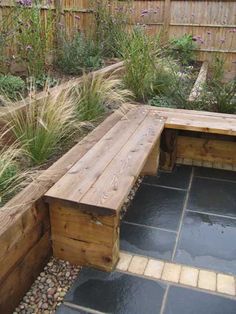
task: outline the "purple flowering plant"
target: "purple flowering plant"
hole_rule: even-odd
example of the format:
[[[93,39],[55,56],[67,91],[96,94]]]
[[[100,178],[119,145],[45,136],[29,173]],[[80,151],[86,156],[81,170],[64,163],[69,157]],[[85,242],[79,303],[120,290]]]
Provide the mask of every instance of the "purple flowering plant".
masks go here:
[[[11,47],[17,47],[12,50],[12,54],[9,58],[9,66],[13,59],[17,62],[24,65],[24,67],[28,70],[28,74],[31,76],[37,77],[45,73],[46,62],[46,58],[49,52],[53,38],[54,26],[54,16],[50,6],[52,0],[48,0],[47,6],[48,10],[43,20],[41,16],[41,1],[37,0],[16,0],[15,6],[10,9],[8,14],[1,22],[1,28],[6,31],[1,32],[0,39],[4,42],[4,46],[8,48],[11,52]],[[4,51],[0,51],[0,62],[6,63],[6,56],[4,59]]]

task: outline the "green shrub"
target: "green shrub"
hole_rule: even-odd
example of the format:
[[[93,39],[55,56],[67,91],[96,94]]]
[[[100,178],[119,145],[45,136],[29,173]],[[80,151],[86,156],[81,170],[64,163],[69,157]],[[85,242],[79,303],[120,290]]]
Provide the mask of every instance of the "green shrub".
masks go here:
[[[131,92],[123,88],[122,80],[116,78],[112,76],[106,78],[103,74],[99,74],[101,75],[84,76],[81,84],[78,85],[74,90],[75,99],[77,99],[76,110],[79,121],[92,121],[97,119],[108,109],[116,108],[126,101],[132,96]]]
[[[23,95],[25,88],[25,82],[19,77],[11,75],[0,75],[0,94],[2,94],[8,98],[12,100],[17,100],[22,93]]]
[[[86,37],[80,33],[76,33],[72,39],[68,40],[64,37],[63,43],[61,48],[58,53],[57,63],[59,67],[64,73],[76,75],[81,74],[85,71],[89,71],[91,70],[98,69],[102,64],[101,51],[98,45],[90,37]]]
[[[198,46],[197,45],[192,36],[187,34],[177,39],[172,39],[170,42],[170,53],[173,58],[180,60],[183,65],[188,65],[192,63],[195,59],[194,49]]]
[[[33,84],[35,85],[36,89],[40,89],[41,90],[45,88],[45,87],[49,87],[50,88],[56,86],[58,84],[58,80],[55,78],[51,76],[46,74],[43,74],[38,77],[34,79],[33,77]]]
[[[163,95],[156,95],[148,101],[148,104],[152,106],[161,107],[177,108],[176,105],[175,101],[171,98],[167,96]]]

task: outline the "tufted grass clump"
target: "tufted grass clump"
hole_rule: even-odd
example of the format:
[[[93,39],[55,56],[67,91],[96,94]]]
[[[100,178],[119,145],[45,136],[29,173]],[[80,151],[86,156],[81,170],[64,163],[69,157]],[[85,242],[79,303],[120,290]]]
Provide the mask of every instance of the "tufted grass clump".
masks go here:
[[[137,101],[144,101],[153,95],[154,85],[155,80],[156,76],[155,65],[154,49],[152,40],[145,34],[143,29],[137,28],[130,34],[129,38],[123,45],[121,49],[121,54],[125,61],[125,67],[124,82],[125,86],[133,92]]]
[[[24,150],[31,161],[31,165],[39,165],[47,161],[57,150],[63,140],[73,131],[74,123],[74,100],[69,89],[67,91],[58,89],[55,93],[51,94],[45,89],[45,97],[37,101],[30,97],[29,104],[25,104],[25,110],[14,110],[11,105],[8,106],[9,112],[6,119],[15,139]]]
[[[104,74],[95,75],[84,75],[82,81],[74,90],[74,94],[76,99],[76,110],[77,118],[81,121],[91,121],[95,120],[101,116],[107,109],[112,109],[117,108],[124,103],[129,100],[132,96],[132,92],[124,88],[122,80],[117,78],[113,74],[109,77],[105,77]]]
[[[25,176],[21,170],[17,159],[18,159],[21,153],[21,150],[17,148],[17,144],[13,144],[8,146],[2,142],[6,132],[1,134],[0,139],[0,208],[5,201],[5,200],[17,190],[20,186]]]

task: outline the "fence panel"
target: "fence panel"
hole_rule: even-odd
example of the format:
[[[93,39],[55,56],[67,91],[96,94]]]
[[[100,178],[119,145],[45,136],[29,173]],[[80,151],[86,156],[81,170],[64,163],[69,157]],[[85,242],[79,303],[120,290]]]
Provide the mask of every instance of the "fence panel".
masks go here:
[[[224,56],[226,63],[225,67],[226,73],[226,77],[230,78],[234,77],[236,70],[236,1],[228,0],[156,0],[149,1],[145,0],[121,1],[110,1],[110,6],[111,10],[117,10],[122,7],[126,6],[130,16],[131,24],[145,24],[149,33],[162,33],[166,39],[175,38],[179,37],[185,34],[191,34],[196,37],[198,44],[198,58],[201,60],[211,60],[214,53],[218,53]],[[74,30],[89,31],[95,26],[91,0],[53,0],[52,4],[53,10],[61,13],[57,25],[57,33],[61,27],[65,27],[68,33],[72,34]],[[9,12],[9,8],[15,3],[11,0],[2,0],[0,3],[0,19]],[[42,10],[46,15],[47,7],[45,6],[48,0],[44,0],[42,6],[45,4]],[[7,52],[11,53],[15,49],[11,46]]]

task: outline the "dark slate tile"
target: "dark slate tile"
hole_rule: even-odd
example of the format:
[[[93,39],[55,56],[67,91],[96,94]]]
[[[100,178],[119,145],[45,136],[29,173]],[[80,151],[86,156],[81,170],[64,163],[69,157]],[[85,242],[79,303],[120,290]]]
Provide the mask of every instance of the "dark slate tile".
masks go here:
[[[236,182],[230,182],[215,180],[208,179],[196,177],[194,178],[190,193],[189,201],[187,205],[187,209],[192,210],[203,212],[208,212],[223,215],[236,216]]]
[[[122,223],[121,228],[120,242],[121,249],[127,251],[138,254],[148,256],[155,258],[169,259],[171,258],[176,238],[176,233],[155,229],[147,227],[141,226],[132,225],[127,223]]]
[[[169,290],[165,307],[164,314],[236,314],[236,300],[234,300],[227,298],[210,294],[204,292],[193,290],[185,288],[171,286]]]
[[[88,314],[92,312],[85,311],[80,309],[74,308],[72,308],[66,305],[62,304],[56,311],[56,314]]]
[[[236,181],[236,171],[232,171],[209,168],[201,167],[196,167],[194,172],[195,176],[198,176],[212,178],[226,180]]]
[[[192,167],[190,166],[181,165],[177,165],[173,170],[172,172],[167,172],[159,171],[157,175],[158,176],[148,176],[144,177],[144,183],[147,183],[155,185],[161,185],[165,186],[178,188],[187,189],[189,184],[191,173]]]
[[[137,192],[133,201],[124,218],[125,221],[131,222],[139,224],[174,230],[178,230],[179,223],[183,208],[186,191],[174,190],[155,186],[145,185],[141,185]]]
[[[117,272],[109,273],[91,269],[84,268],[80,273],[78,278],[71,289],[65,297],[65,301],[98,311],[106,313],[127,314],[136,313],[134,314],[155,313],[159,313],[162,303],[163,296],[166,288],[165,284]]]
[[[189,212],[187,212],[184,218],[176,253],[175,257],[175,261],[200,267],[207,268],[222,272],[226,272],[236,274],[236,248],[235,244],[236,234],[236,220],[209,215]]]

